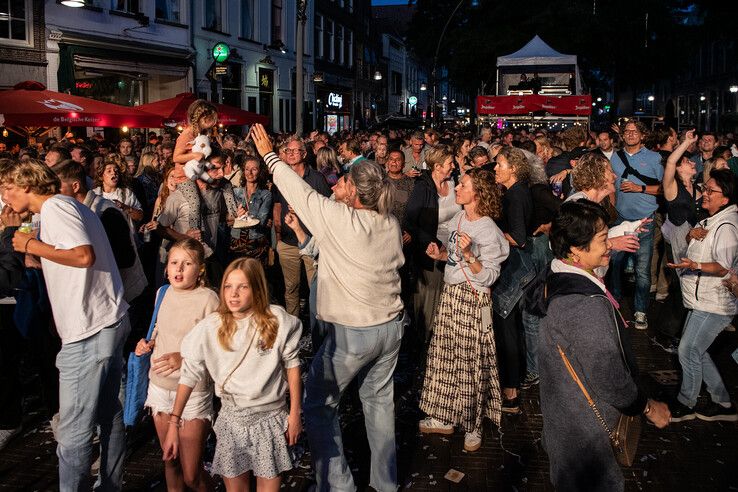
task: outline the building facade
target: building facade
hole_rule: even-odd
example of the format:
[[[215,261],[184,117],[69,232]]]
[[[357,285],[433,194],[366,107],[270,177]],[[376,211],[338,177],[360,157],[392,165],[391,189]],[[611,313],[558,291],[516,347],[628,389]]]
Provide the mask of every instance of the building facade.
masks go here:
[[[36,81],[46,84],[45,26],[44,19],[44,0],[22,0],[13,2],[6,2],[7,15],[0,15],[0,89],[12,88],[15,84],[25,81]]]
[[[67,91],[73,94],[114,103],[131,106],[168,98],[191,90],[193,86],[192,55],[189,25],[191,18],[188,0],[174,0],[141,1],[137,0],[89,0],[84,8],[71,8],[52,0],[47,0],[45,6],[46,31],[47,85],[52,90]]]
[[[269,116],[274,131],[294,131],[296,127],[296,63],[297,3],[279,0],[205,0],[195,3],[196,7],[191,25],[193,33],[193,48],[195,55],[195,81],[196,93],[201,97]],[[310,130],[314,127],[315,111],[313,102],[315,98],[311,83],[313,71],[313,45],[311,33],[313,24],[313,4],[308,2],[306,13],[303,58],[304,62],[303,83],[305,90],[303,98],[303,129]],[[209,74],[214,63],[212,48],[218,43],[226,43],[230,48],[230,57],[226,62],[228,74],[224,76],[214,77]]]

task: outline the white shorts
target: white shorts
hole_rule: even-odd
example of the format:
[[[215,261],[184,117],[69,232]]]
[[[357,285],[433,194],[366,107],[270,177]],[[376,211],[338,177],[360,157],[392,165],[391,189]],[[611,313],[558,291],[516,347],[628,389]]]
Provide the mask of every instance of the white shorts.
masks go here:
[[[212,422],[213,414],[213,394],[209,391],[193,391],[190,396],[180,418],[184,421],[199,419],[207,420]],[[152,414],[155,415],[161,412],[171,414],[174,404],[176,396],[176,391],[169,390],[159,387],[153,383],[149,383],[147,398],[144,406],[151,409]]]

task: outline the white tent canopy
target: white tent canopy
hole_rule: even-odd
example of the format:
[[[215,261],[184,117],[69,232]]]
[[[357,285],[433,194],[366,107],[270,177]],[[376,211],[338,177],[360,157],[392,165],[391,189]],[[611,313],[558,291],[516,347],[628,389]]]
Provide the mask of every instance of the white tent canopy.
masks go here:
[[[504,95],[507,87],[515,83],[517,79],[512,74],[528,73],[536,70],[536,67],[548,68],[547,73],[553,67],[562,67],[558,74],[548,73],[554,77],[557,83],[565,82],[568,73],[574,73],[576,80],[576,94],[581,93],[581,85],[576,55],[569,55],[560,53],[553,49],[537,35],[524,46],[516,52],[497,58],[498,78],[498,95]],[[500,75],[500,67],[506,75],[501,79]],[[514,67],[520,67],[520,72],[515,71]]]
[[[537,35],[533,39],[526,44],[523,48],[511,54],[497,58],[497,66],[519,66],[524,65],[528,66],[543,65],[577,65],[577,56],[563,54],[558,52],[551,47]]]

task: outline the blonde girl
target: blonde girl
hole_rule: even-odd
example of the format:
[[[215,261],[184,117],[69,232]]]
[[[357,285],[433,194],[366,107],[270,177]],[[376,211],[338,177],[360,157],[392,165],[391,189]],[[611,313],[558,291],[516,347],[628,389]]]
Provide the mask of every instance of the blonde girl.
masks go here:
[[[203,319],[185,338],[182,344],[182,369],[172,417],[163,447],[165,460],[175,460],[188,445],[183,441],[180,412],[184,408],[197,384],[209,376],[214,380],[216,394],[221,398],[222,407],[214,426],[217,442],[211,471],[222,477],[228,491],[248,490],[251,473],[256,476],[257,491],[276,491],[280,489],[281,473],[293,468],[288,447],[295,444],[301,430],[301,384],[298,351],[298,343],[302,328],[299,319],[290,315],[281,307],[269,304],[266,281],[262,265],[252,257],[234,260],[226,269],[220,292],[220,303],[216,312]],[[286,397],[288,390],[290,395],[289,412]]]
[[[144,338],[138,342],[135,353],[141,355],[152,351],[149,388],[145,407],[151,409],[159,441],[163,444],[167,435],[168,422],[176,418],[181,425],[180,434],[182,449],[178,461],[165,461],[165,474],[168,491],[188,489],[200,491],[213,490],[213,485],[209,475],[203,470],[202,457],[204,443],[209,431],[213,413],[212,383],[207,379],[200,381],[193,389],[188,404],[173,411],[182,362],[180,348],[183,340],[198,322],[218,308],[218,296],[205,286],[204,247],[196,240],[189,238],[175,243],[169,251],[166,270],[170,285],[159,308],[154,335],[149,343]]]
[[[174,171],[174,177],[179,189],[182,193],[190,208],[189,229],[202,229],[200,210],[200,195],[195,184],[188,180],[184,172],[184,165],[192,159],[202,160],[204,156],[201,152],[192,152],[192,141],[201,134],[206,133],[214,127],[218,120],[217,109],[212,103],[202,99],[198,99],[189,106],[187,112],[187,124],[177,139],[173,153]]]

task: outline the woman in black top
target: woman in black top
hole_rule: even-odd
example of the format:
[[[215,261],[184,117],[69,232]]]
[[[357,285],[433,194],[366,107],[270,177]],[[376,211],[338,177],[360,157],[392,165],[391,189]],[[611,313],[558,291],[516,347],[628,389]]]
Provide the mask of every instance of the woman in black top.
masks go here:
[[[662,185],[665,199],[667,203],[668,220],[675,226],[680,226],[686,222],[693,226],[697,223],[697,206],[699,195],[693,181],[697,173],[695,163],[684,156],[685,150],[698,140],[693,130],[686,132],[685,138],[667,159],[665,167]]]
[[[530,174],[530,166],[523,152],[519,148],[505,147],[497,155],[495,169],[497,183],[503,187],[502,216],[499,225],[510,245],[511,251],[515,248],[521,249],[518,253],[525,255],[529,254],[522,251],[532,230],[533,203],[528,181]],[[520,387],[524,368],[524,356],[522,335],[523,331],[519,298],[504,318],[495,308],[494,317],[495,334],[503,395],[502,411],[508,413],[519,413],[518,387]],[[511,263],[508,259],[502,266],[501,277],[518,275],[519,272],[511,271]]]

